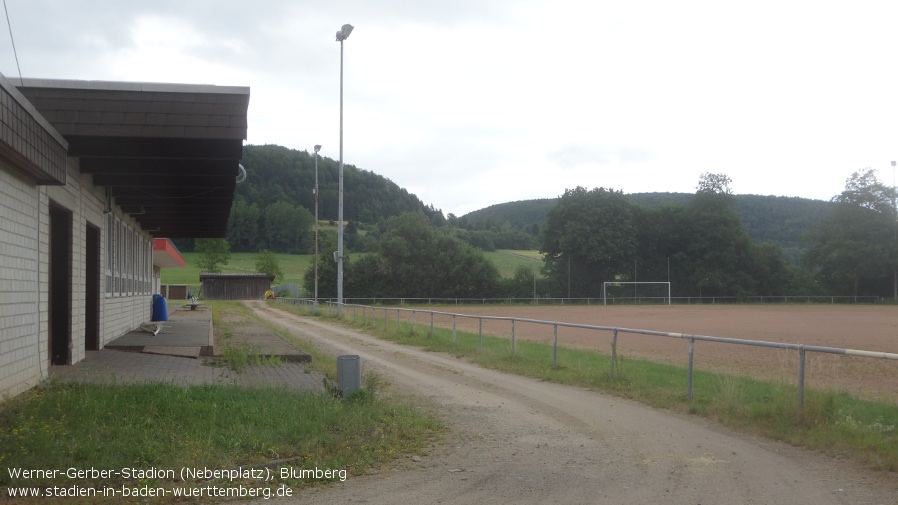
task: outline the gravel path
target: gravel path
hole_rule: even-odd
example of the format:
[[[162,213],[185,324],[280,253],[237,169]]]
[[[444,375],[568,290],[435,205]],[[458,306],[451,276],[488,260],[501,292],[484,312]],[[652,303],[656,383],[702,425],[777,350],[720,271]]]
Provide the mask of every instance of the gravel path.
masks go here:
[[[401,504],[444,503],[457,504],[502,503],[715,504],[787,504],[796,505],[863,504],[895,504],[898,488],[894,475],[867,471],[836,460],[780,444],[730,432],[699,420],[654,410],[635,403],[568,386],[547,383],[480,368],[443,354],[425,352],[379,340],[346,328],[264,307],[262,303],[250,302],[256,313],[316,342],[335,354],[359,354],[364,370],[374,370],[389,379],[397,394],[410,394],[434,408],[450,427],[447,445],[402,461],[376,475],[352,476],[345,482],[306,490],[293,499],[281,498],[279,503],[390,503]]]

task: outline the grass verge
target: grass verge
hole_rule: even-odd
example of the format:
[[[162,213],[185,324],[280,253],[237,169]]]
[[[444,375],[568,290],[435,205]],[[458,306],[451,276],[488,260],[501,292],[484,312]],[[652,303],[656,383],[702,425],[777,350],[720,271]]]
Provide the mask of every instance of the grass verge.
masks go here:
[[[365,392],[343,400],[326,394],[297,393],[277,388],[253,388],[223,385],[183,386],[157,383],[131,384],[50,383],[0,404],[0,468],[0,497],[10,498],[10,491],[24,486],[41,490],[43,497],[13,501],[24,503],[177,503],[171,489],[211,486],[218,488],[256,487],[274,493],[279,485],[294,489],[322,481],[338,480],[367,472],[406,454],[423,452],[442,427],[418,408],[375,393],[381,384],[379,377],[365,377]],[[102,497],[47,496],[48,489],[73,490],[75,485],[80,489],[169,489],[166,497]],[[182,468],[221,470],[260,468],[269,470],[274,479],[265,483],[252,478],[190,478],[181,480]],[[330,477],[302,477],[281,474],[282,469],[334,471]],[[114,470],[112,475],[67,477],[68,471]],[[57,470],[57,475],[17,476],[17,470]],[[319,356],[322,361],[333,361],[333,357]],[[211,501],[207,495],[198,501],[204,503]]]
[[[850,457],[879,470],[898,471],[898,405],[862,400],[842,392],[805,390],[804,409],[798,410],[797,389],[794,385],[698,371],[694,373],[693,400],[687,398],[687,373],[686,368],[617,356],[615,378],[610,377],[611,357],[596,352],[559,347],[557,365],[554,361],[551,344],[517,339],[514,356],[509,339],[484,335],[481,348],[478,335],[457,331],[453,341],[451,329],[437,328],[431,337],[429,325],[370,318],[347,322],[371,334],[402,344],[453,355],[484,367],[558,383],[574,385],[638,401],[654,407],[707,418],[740,430],[831,454]]]

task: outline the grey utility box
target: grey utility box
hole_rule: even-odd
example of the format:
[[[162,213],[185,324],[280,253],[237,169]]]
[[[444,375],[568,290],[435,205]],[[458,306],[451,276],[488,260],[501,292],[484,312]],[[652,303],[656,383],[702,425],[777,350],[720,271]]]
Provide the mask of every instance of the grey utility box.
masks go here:
[[[344,396],[360,389],[361,387],[361,370],[360,357],[357,355],[339,355],[337,360],[338,387]]]

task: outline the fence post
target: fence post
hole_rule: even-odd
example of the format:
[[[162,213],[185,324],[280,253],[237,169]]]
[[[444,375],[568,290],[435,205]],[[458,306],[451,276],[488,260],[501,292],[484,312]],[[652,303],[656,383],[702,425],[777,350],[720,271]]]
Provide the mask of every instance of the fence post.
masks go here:
[[[516,319],[512,318],[511,323],[512,323],[511,330],[511,335],[512,357],[516,356],[515,355],[515,320]]]
[[[457,315],[453,314],[452,319],[452,342],[455,343],[456,341],[456,316]]]
[[[694,360],[694,345],[695,339],[690,337],[689,352],[688,377],[687,392],[687,399],[692,400],[693,396],[693,382]]]
[[[612,348],[611,357],[610,376],[611,380],[615,378],[616,361],[617,353],[617,349],[618,329],[613,330]]]
[[[478,350],[482,350],[483,338],[483,329],[482,331],[483,323],[483,319],[484,318],[480,317],[478,318],[479,322],[479,339]]]
[[[805,376],[805,367],[806,353],[804,345],[799,345],[799,367],[798,390],[798,406],[799,412],[803,411]]]
[[[416,312],[413,308],[412,313],[412,333],[414,334],[416,331]]]
[[[431,318],[430,321],[430,337],[433,338],[434,336],[434,314],[432,310],[430,313]]]
[[[558,333],[558,325],[553,323],[553,364],[557,367],[557,353]]]

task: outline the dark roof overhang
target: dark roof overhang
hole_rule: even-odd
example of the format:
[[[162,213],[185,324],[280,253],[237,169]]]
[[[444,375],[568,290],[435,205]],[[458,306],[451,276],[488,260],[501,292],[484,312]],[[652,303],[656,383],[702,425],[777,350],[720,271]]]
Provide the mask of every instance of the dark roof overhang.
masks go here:
[[[4,160],[12,167],[23,173],[39,185],[66,185],[66,157],[67,143],[63,137],[6,78],[0,75],[0,159]]]
[[[173,238],[216,238],[225,236],[247,127],[249,88],[202,85],[25,79],[18,89],[68,142],[68,156],[78,158],[81,173],[92,175],[94,185],[107,188],[115,203],[153,236]]]

